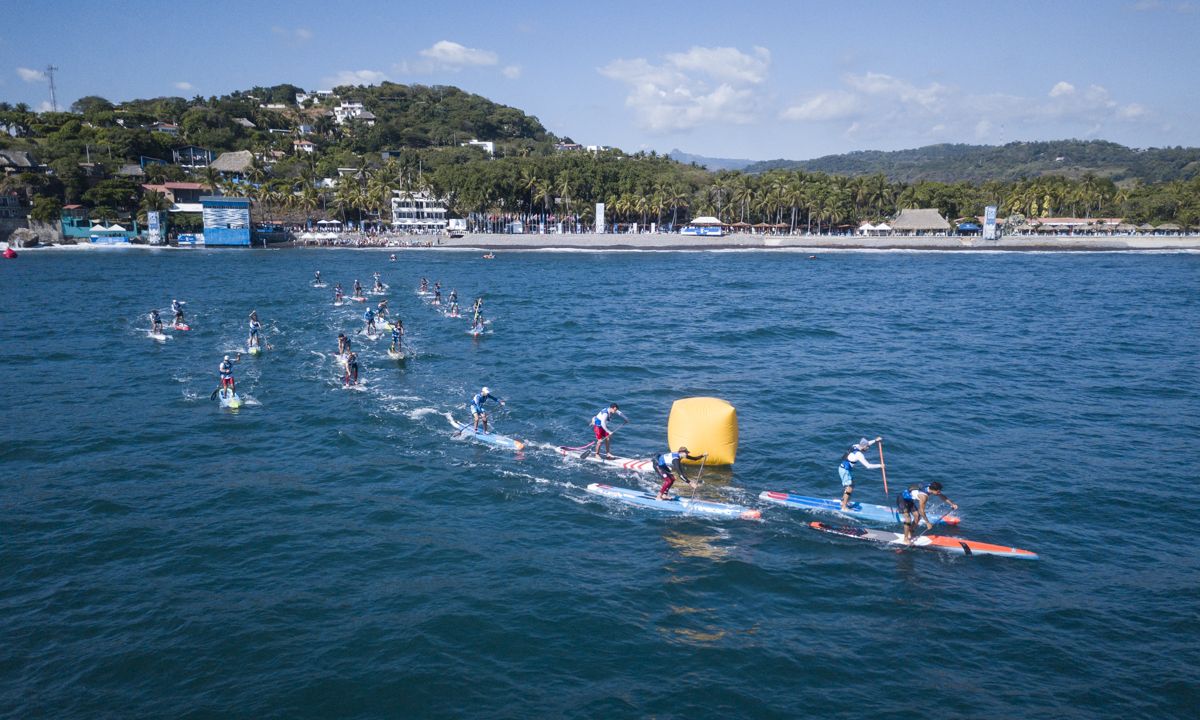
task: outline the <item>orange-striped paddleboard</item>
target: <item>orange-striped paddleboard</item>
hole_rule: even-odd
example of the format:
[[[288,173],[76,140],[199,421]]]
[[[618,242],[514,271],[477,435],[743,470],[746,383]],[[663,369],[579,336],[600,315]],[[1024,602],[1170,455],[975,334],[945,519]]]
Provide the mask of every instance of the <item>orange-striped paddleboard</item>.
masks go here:
[[[1036,553],[1018,548],[979,542],[955,537],[931,535],[920,535],[909,545],[905,543],[903,533],[891,532],[854,526],[832,526],[825,523],[815,521],[808,523],[810,527],[819,531],[840,536],[873,541],[893,545],[931,549],[967,556],[986,555],[1032,560],[1040,559]]]

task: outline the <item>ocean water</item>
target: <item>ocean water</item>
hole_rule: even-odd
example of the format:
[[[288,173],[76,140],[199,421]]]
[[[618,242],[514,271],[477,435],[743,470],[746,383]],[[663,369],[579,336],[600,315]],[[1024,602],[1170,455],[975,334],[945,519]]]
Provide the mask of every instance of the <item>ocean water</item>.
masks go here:
[[[1200,478],[1200,256],[1192,254],[1031,254],[843,253],[502,253],[491,262],[470,251],[336,251],[132,251],[30,252],[0,264],[0,332],[9,382],[0,450],[0,713],[3,717],[866,718],[920,712],[948,718],[1192,718],[1200,693],[1200,557],[1195,510]],[[616,401],[632,420],[614,438],[614,452],[643,458],[664,450],[671,401],[696,394],[723,397],[739,409],[741,448],[733,468],[706,468],[698,497],[763,508],[761,523],[669,516],[588,495],[588,482],[651,488],[648,478],[562,458],[552,448],[587,442],[591,414]],[[962,510],[961,537],[1036,550],[1039,562],[906,551],[815,533],[805,523],[825,517],[758,503],[763,489],[833,497],[840,491],[835,462],[851,441],[883,435],[890,489],[938,479]],[[361,305],[332,306],[332,292],[307,285],[318,268],[330,284],[383,275],[415,356],[401,365],[387,360],[385,342],[356,338],[365,386],[344,390],[333,356],[336,334],[360,328]],[[466,419],[465,402],[484,383],[507,402],[495,429],[530,443],[519,455],[452,436],[449,416]],[[234,413],[209,400],[221,355],[243,347],[249,310],[260,313],[272,350],[234,366],[247,406]],[[442,318],[414,292],[421,276],[485,301],[490,333],[472,339],[466,321]],[[193,330],[161,343],[147,338],[145,313],[183,298]],[[878,471],[859,470],[857,499],[888,504]]]

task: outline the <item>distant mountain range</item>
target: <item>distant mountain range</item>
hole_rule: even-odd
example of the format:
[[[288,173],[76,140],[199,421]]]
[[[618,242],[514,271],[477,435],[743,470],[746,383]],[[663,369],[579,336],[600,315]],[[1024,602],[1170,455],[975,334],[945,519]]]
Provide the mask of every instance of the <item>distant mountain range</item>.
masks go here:
[[[942,144],[901,151],[863,151],[823,157],[807,161],[775,160],[755,163],[743,169],[747,172],[758,173],[777,168],[792,168],[850,176],[882,173],[893,181],[913,182],[923,180],[946,182],[967,182],[1006,181],[1049,175],[1077,178],[1089,172],[1118,181],[1127,180],[1158,182],[1192,178],[1200,172],[1200,148],[1133,149],[1107,141],[1062,140],[1038,142],[1014,142],[1001,146]]]
[[[714,172],[722,170],[741,170],[757,162],[747,159],[717,158],[690,154],[674,148],[666,156],[685,165],[693,163],[699,166],[704,167]]]
[[[668,155],[679,162],[700,164],[711,170],[739,170],[749,173],[761,173],[775,169],[792,169],[852,176],[882,173],[891,181],[914,182],[924,180],[944,182],[966,182],[1007,181],[1049,175],[1077,178],[1089,173],[1119,181],[1159,182],[1189,179],[1200,175],[1200,148],[1160,148],[1136,149],[1105,141],[1063,140],[1059,141],[1015,142],[1000,146],[953,144],[941,144],[900,151],[860,151],[800,161],[782,159],[758,162],[691,155],[674,149]]]

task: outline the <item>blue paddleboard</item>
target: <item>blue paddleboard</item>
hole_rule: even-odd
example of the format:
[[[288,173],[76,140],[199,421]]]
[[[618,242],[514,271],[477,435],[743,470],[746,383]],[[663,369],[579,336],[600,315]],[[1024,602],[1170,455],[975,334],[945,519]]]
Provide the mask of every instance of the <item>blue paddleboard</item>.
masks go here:
[[[585,488],[588,492],[631,504],[681,514],[700,515],[725,518],[760,519],[760,511],[737,505],[671,496],[663,500],[656,500],[656,493],[649,493],[639,490],[616,487],[592,482]]]
[[[773,491],[763,491],[758,498],[762,500],[789,507],[835,513],[847,517],[868,521],[884,523],[900,523],[901,519],[897,509],[885,506],[853,502],[848,504],[848,509],[843,512],[840,508],[840,500],[810,497]],[[937,524],[958,524],[959,520],[957,516],[928,512],[930,520]]]

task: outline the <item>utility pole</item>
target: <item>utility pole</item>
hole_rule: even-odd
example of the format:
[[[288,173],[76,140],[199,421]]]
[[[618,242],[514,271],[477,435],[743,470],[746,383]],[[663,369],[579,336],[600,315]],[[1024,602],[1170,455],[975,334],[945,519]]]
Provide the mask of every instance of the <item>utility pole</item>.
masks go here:
[[[54,74],[59,68],[52,65],[48,65],[45,71],[49,82],[49,86],[52,109],[53,112],[57,112],[56,91],[54,78]]]

